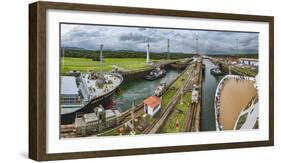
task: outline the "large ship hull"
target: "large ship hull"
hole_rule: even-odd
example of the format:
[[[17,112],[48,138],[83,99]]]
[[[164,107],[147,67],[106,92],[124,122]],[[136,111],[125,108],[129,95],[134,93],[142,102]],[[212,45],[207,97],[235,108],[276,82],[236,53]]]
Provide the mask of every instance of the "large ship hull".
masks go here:
[[[60,121],[62,125],[69,124],[75,123],[74,122],[77,115],[78,114],[82,114],[89,113],[93,112],[94,108],[100,105],[106,104],[106,103],[111,101],[111,98],[112,96],[116,91],[122,83],[123,81],[123,77],[120,75],[117,76],[120,78],[121,78],[121,80],[120,84],[113,89],[107,93],[98,97],[92,99],[83,106],[81,108],[72,110],[72,111],[65,113],[61,113],[60,116]]]
[[[110,101],[113,94],[116,91],[117,87],[116,89],[103,96],[97,98],[92,100],[84,106],[78,110],[74,111],[69,113],[63,114],[60,115],[60,120],[62,125],[69,124],[70,124],[74,123],[76,115],[81,113],[83,114],[93,112],[93,108],[97,107],[99,105],[106,103],[108,101]]]

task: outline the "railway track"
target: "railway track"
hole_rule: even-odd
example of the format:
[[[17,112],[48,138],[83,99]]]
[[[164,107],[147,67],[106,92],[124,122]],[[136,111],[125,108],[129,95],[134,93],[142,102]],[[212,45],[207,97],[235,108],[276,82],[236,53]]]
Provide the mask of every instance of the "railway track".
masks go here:
[[[160,119],[156,120],[143,131],[143,134],[152,134],[157,133],[164,123],[177,103],[179,99],[178,96],[175,101],[174,99],[172,103],[170,103],[170,104],[166,110],[164,111],[160,117]]]
[[[124,115],[124,119],[120,122],[123,123],[124,123],[130,120],[131,120],[131,110],[129,110],[122,115],[123,117]],[[143,103],[142,103],[138,105],[134,108],[134,114],[136,115],[140,114],[143,110],[142,111],[143,107]]]
[[[181,96],[181,92],[186,92],[188,88],[192,82],[193,77],[192,78],[188,78],[183,85],[182,88],[179,89],[176,94],[173,98],[168,105],[168,106],[161,114],[160,118],[156,120],[143,131],[143,134],[154,134],[158,132],[160,132],[159,131],[165,122],[168,118],[169,116],[173,111],[176,105],[179,101]],[[191,70],[192,66],[191,66],[187,68],[186,73]],[[191,71],[191,76],[193,76],[195,75],[195,72]]]
[[[187,112],[186,119],[184,124],[185,124],[183,128],[183,132],[194,132],[198,130],[196,122],[197,119],[198,109],[197,109],[199,104],[197,103],[191,103],[189,107],[189,111]],[[200,72],[199,70],[200,74],[202,74],[201,71]],[[199,84],[198,82],[197,84]]]
[[[196,110],[197,106],[196,105],[198,104],[194,104],[194,103],[190,105],[189,111],[187,115],[187,118],[184,129],[183,128],[184,132],[190,132],[195,131],[195,123],[194,119],[196,118]]]

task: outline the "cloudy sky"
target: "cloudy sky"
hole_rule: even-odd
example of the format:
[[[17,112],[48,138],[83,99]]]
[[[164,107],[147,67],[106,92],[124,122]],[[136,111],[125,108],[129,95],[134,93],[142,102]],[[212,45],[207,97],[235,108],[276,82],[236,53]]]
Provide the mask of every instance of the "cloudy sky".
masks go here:
[[[198,37],[199,53],[204,54],[236,54],[237,52],[236,43],[238,38],[238,53],[258,53],[258,33],[232,32],[210,31],[191,30],[169,29],[150,28],[138,27],[126,27],[87,25],[61,24],[61,44],[65,47],[76,47],[94,50],[98,50],[100,45],[103,44],[105,50],[122,50],[145,51],[148,39],[150,43],[150,50],[154,52],[167,52],[167,40],[170,39],[170,52],[196,53],[196,39]]]

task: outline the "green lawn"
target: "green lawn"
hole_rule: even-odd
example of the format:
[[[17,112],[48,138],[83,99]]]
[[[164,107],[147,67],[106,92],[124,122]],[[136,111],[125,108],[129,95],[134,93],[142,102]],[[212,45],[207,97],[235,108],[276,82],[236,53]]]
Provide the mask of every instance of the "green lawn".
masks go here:
[[[171,86],[177,89],[180,88],[185,81],[188,77],[188,76],[187,72],[185,72],[176,80],[178,81],[174,81],[176,82]]]
[[[190,103],[191,99],[191,92],[190,92],[183,94],[183,102],[181,105],[180,103],[176,105],[176,111],[169,119],[165,125],[162,129],[163,134],[164,133],[168,133],[179,132],[177,131],[176,130],[176,122],[178,119],[179,123],[179,127],[180,125],[179,131],[181,131],[181,130],[184,125],[185,117],[188,110],[188,107]],[[166,108],[168,104],[171,100],[178,90],[183,84],[188,77],[188,76],[187,72],[184,72],[173,84],[164,94],[162,97],[162,108]]]
[[[162,96],[162,101],[161,106],[162,108],[166,108],[168,103],[169,103],[178,90],[180,87],[181,89],[182,84],[184,83],[188,76],[188,75],[185,71],[172,85]]]
[[[173,133],[182,131],[182,130],[184,126],[185,120],[186,115],[188,111],[189,105],[191,101],[191,92],[187,92],[183,97],[183,102],[181,105],[180,103],[176,105],[176,109],[175,113],[171,116],[162,129],[162,132],[165,133]],[[176,124],[177,120],[179,123],[179,130],[176,129]]]
[[[258,71],[253,70],[249,68],[240,68],[237,67],[233,68],[235,72],[236,71],[237,71],[248,76],[256,77],[255,76],[257,75]]]
[[[168,104],[176,93],[178,91],[175,89],[169,88],[164,94],[162,97],[161,107],[164,108],[166,108]]]
[[[118,70],[131,71],[138,70],[147,68],[149,67],[145,62],[145,58],[105,58],[104,61],[103,66],[103,70],[105,71],[109,71],[116,67],[120,69]],[[84,58],[80,58],[64,57],[64,59],[61,59],[61,63],[62,73],[65,73],[71,70],[77,70],[82,72],[86,72],[90,70],[95,71],[100,71],[100,62],[98,61],[92,61],[92,59]]]

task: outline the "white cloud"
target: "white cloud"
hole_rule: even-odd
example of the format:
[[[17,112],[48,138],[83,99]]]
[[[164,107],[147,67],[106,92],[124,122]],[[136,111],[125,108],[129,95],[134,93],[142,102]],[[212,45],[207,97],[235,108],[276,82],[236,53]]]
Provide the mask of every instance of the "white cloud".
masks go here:
[[[111,26],[89,25],[62,24],[61,27],[61,37],[62,45],[65,46],[77,47],[96,50],[98,49],[100,44],[104,44],[105,49],[116,50],[124,50],[145,51],[147,41],[149,39],[151,50],[157,52],[167,52],[167,39],[170,39],[170,51],[173,52],[196,53],[196,38],[199,38],[199,53],[237,53],[236,42],[238,38],[238,43],[239,53],[258,53],[258,33],[235,32],[215,31],[209,31],[173,29],[143,28],[145,27],[129,27]]]

